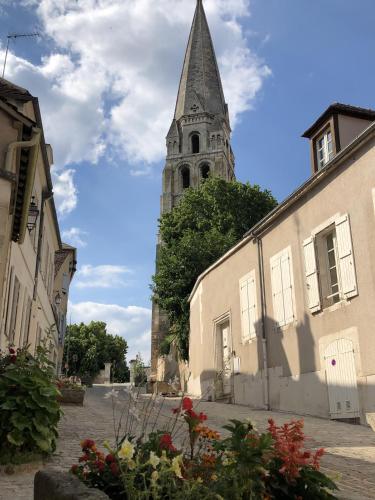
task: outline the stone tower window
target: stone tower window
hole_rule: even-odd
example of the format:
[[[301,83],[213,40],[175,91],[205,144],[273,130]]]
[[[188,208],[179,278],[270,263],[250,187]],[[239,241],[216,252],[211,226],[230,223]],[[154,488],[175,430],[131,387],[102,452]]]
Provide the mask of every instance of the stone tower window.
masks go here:
[[[210,166],[207,164],[203,164],[201,167],[201,175],[202,179],[207,179],[209,177],[210,173]]]
[[[181,171],[182,181],[182,185],[183,189],[189,188],[190,186],[190,172],[189,167],[185,166],[186,167],[183,167]]]
[[[192,153],[195,154],[199,153],[200,151],[200,142],[199,135],[197,134],[193,134],[191,138],[192,148]]]

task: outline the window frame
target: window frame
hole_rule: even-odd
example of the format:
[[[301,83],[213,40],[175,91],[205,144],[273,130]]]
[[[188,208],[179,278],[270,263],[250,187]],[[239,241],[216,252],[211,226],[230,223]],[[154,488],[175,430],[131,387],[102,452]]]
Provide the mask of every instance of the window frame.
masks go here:
[[[288,327],[297,320],[296,310],[295,285],[293,267],[293,262],[291,246],[288,246],[271,257],[269,262],[270,268],[271,287],[273,311],[273,319],[276,325],[276,329],[283,329]],[[276,279],[274,269],[276,269],[275,263],[278,262],[280,267],[281,287],[281,292],[277,292]],[[277,317],[277,312],[279,308],[276,299],[276,295],[281,293],[282,297],[283,317],[281,318]],[[289,286],[283,286],[287,284],[287,280],[283,280],[283,264],[288,260],[289,278]],[[288,306],[291,315],[287,316],[285,304],[288,298],[286,293],[289,288],[290,290],[289,298],[291,303]]]
[[[315,153],[317,165],[317,171],[323,169],[328,162],[331,161],[334,155],[334,140],[332,130],[330,125],[319,134],[315,140]],[[320,152],[322,152],[322,158],[320,158]],[[330,136],[330,140],[328,140],[328,136]],[[322,143],[321,148],[320,145],[321,141]]]
[[[259,319],[258,314],[257,300],[257,296],[256,273],[254,269],[242,277],[239,281],[240,309],[241,331],[241,340],[243,344],[251,341],[257,337],[257,323]],[[246,308],[244,308],[243,298],[242,291],[244,284],[246,287],[246,291],[247,301]],[[249,290],[249,283],[251,283],[253,287],[253,300],[250,304]],[[247,309],[247,319],[248,317],[247,325],[244,324],[244,317],[243,312]],[[251,316],[253,316],[253,321],[251,321]],[[251,308],[253,312],[251,315]]]

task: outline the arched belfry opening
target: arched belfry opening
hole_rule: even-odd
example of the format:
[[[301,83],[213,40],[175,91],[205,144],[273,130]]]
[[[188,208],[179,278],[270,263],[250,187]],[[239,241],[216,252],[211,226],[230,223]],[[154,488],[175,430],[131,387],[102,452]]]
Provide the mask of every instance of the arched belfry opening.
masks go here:
[[[207,164],[203,164],[201,167],[201,178],[203,179],[207,179],[210,175],[210,166]]]
[[[190,187],[190,170],[188,166],[184,166],[181,170],[182,184],[183,189],[186,189]]]
[[[191,137],[192,153],[195,154],[199,153],[200,151],[200,141],[199,134],[193,134]]]

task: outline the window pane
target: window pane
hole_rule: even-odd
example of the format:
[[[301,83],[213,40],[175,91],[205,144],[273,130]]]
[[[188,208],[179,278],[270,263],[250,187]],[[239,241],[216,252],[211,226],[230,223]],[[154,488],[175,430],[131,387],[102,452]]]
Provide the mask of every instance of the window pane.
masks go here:
[[[338,291],[338,289],[336,290],[334,290],[335,285],[336,286],[338,287],[337,283],[338,283],[337,275],[337,271],[335,267],[331,269],[330,270],[330,277],[331,281],[332,293],[334,293]]]
[[[333,239],[333,235],[331,232],[326,238],[327,243],[327,247],[328,251],[334,249]]]
[[[336,265],[336,263],[335,254],[333,250],[332,250],[328,252],[328,258],[329,268],[335,267]]]

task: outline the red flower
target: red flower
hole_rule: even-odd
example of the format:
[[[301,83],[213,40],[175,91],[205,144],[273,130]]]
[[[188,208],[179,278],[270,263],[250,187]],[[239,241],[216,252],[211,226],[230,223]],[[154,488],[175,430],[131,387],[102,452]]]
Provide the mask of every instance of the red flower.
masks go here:
[[[109,464],[116,462],[116,459],[114,455],[112,454],[108,454],[105,459],[106,463]]]
[[[119,468],[117,464],[113,462],[113,463],[110,464],[110,468],[113,475],[114,476],[118,476],[119,474]]]
[[[198,417],[201,422],[205,421],[206,419],[207,421],[207,415],[202,412],[201,411]]]
[[[176,451],[176,449],[173,444],[172,442],[172,438],[170,434],[165,434],[161,436],[159,445],[162,449],[166,449],[170,451]]]
[[[86,454],[85,454],[79,458],[79,462],[84,462],[89,460],[89,456]]]
[[[95,442],[94,441],[90,439],[86,439],[81,442],[81,446],[82,450],[94,450],[95,446]]]
[[[182,409],[186,411],[192,410],[193,406],[192,400],[190,398],[186,397],[184,397],[182,403]]]
[[[105,467],[104,463],[100,461],[96,461],[95,464],[95,465],[101,473],[102,472],[103,472]]]
[[[15,354],[15,352],[16,352],[14,348],[9,347],[9,353],[11,354]]]
[[[73,464],[71,468],[71,472],[74,474],[76,474],[78,470],[78,468],[79,468],[77,464]]]
[[[12,364],[16,363],[17,357],[16,355],[12,355],[10,358],[11,363],[14,363]]]

